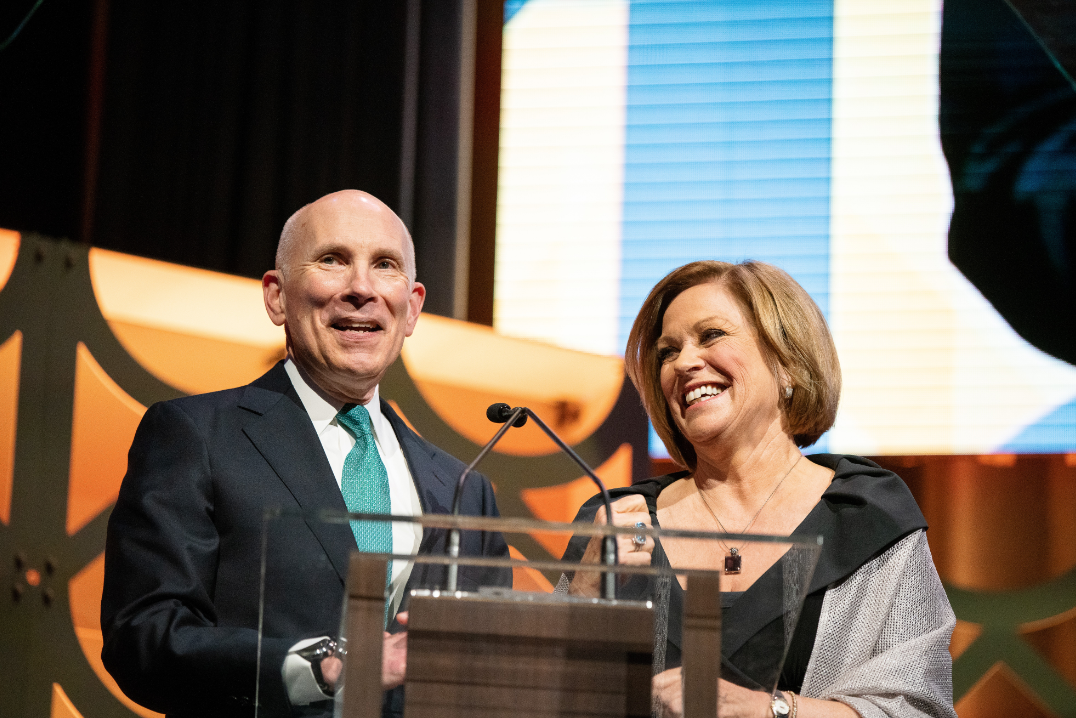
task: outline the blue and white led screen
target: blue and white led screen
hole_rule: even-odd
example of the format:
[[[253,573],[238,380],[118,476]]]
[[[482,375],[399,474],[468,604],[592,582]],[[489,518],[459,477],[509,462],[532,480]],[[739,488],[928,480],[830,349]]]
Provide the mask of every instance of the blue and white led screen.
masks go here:
[[[506,4],[494,323],[498,331],[598,353],[622,354],[630,324],[649,289],[668,271],[693,259],[760,259],[784,267],[809,291],[827,316],[840,353],[845,384],[837,423],[815,448],[866,455],[1076,451],[1076,368],[1037,350],[1017,335],[948,259],[946,241],[953,194],[938,135],[938,58],[941,17],[940,0],[772,0],[762,1],[530,0]],[[665,450],[654,440],[651,453],[660,456]]]

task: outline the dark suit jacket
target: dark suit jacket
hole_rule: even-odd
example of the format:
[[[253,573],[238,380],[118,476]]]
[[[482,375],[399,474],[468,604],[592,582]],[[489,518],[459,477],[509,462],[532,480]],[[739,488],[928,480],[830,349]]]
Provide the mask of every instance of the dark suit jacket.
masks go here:
[[[129,453],[128,469],[108,525],[102,616],[104,664],[128,696],[149,708],[177,716],[251,715],[256,687],[263,522],[266,508],[347,510],[313,426],[281,363],[246,387],[154,404],[144,416]],[[259,715],[287,715],[289,710],[280,670],[288,648],[301,638],[338,634],[348,555],[357,546],[349,526],[298,518],[272,522],[266,572],[283,590],[268,591],[264,615]],[[454,486],[465,465],[412,432],[384,401],[380,407],[393,426],[406,457],[425,513],[450,513]],[[493,490],[484,476],[470,478],[463,501],[464,514],[498,516]],[[463,532],[462,554],[507,556],[507,547],[500,533]],[[479,582],[510,584],[510,572],[465,575],[461,569],[461,589]],[[419,552],[444,551],[445,531],[426,530]],[[417,565],[410,583],[438,578]]]

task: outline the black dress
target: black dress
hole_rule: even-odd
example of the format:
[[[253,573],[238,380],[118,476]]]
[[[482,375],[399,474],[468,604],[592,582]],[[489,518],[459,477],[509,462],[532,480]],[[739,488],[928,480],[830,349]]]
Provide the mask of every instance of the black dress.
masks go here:
[[[782,561],[778,561],[748,589],[723,605],[722,640],[722,678],[756,690],[772,690],[775,677],[779,689],[800,692],[812,651],[826,588],[844,579],[913,531],[926,528],[926,521],[904,482],[895,474],[864,458],[844,455],[818,454],[806,457],[814,463],[834,471],[834,478],[819,502],[791,535],[801,537],[822,536],[824,544],[808,588],[802,612],[788,642],[786,634]],[[655,653],[664,654],[663,668],[679,666],[683,593],[677,581],[669,581],[667,608],[667,625],[665,646],[656,646]],[[644,496],[654,526],[658,528],[656,498],[665,487],[690,475],[685,471],[643,481],[627,488],[609,491],[613,500],[630,495]],[[634,579],[621,589],[621,598],[656,596],[653,580]],[[579,561],[590,537],[575,536],[564,553],[564,560]],[[602,498],[594,496],[581,507],[575,521],[591,523]],[[653,566],[669,566],[668,559],[659,541],[652,555]],[[789,651],[777,678],[774,672],[786,644]]]

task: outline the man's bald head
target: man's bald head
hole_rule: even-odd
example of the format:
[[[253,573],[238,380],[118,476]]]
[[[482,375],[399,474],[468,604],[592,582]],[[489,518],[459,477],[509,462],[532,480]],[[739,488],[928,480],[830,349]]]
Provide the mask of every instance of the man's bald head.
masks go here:
[[[415,278],[414,248],[405,226],[387,206],[367,193],[349,190],[327,195],[296,212],[286,223],[278,249],[277,268],[265,273],[262,281],[265,306],[271,320],[284,328],[289,356],[321,390],[343,403],[367,404],[390,365],[398,358],[405,338],[412,334],[424,303],[425,289]]]
[[[348,212],[378,214],[386,213],[392,217],[398,225],[403,239],[404,259],[405,271],[410,282],[414,283],[416,279],[416,264],[413,240],[405,225],[390,208],[374,196],[359,190],[342,190],[324,196],[304,206],[291,215],[283,227],[276,252],[275,267],[284,274],[293,261],[296,247],[309,235],[313,223],[318,221],[320,213]]]

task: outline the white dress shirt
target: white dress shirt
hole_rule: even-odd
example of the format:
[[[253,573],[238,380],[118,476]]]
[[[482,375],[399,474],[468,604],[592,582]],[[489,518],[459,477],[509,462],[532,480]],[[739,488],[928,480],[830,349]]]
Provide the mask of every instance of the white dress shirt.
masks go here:
[[[341,485],[344,461],[357,440],[335,418],[344,404],[325,393],[289,358],[285,363],[285,369],[312,422],[338,486]],[[388,475],[391,513],[395,515],[420,516],[422,509],[417,489],[398,439],[390,423],[380,410],[379,391],[376,387],[373,397],[365,406],[369,413],[376,446]],[[326,699],[316,685],[308,662],[293,653],[321,638],[312,638],[297,643],[285,661],[283,672],[286,687],[293,706]],[[422,537],[422,528],[418,524],[394,522],[392,526],[392,552],[397,555],[415,555]],[[410,561],[392,561],[392,577],[389,590],[390,614],[394,616],[399,607],[412,566]]]

